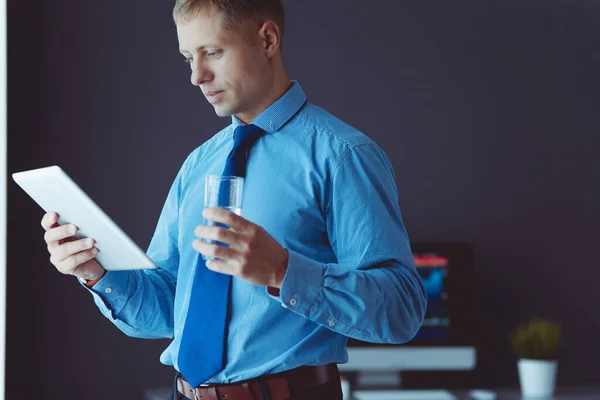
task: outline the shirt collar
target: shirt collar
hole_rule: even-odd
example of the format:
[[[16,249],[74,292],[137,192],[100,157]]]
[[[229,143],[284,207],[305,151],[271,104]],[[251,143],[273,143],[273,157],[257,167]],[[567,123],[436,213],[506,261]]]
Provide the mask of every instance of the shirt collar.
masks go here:
[[[292,80],[292,85],[286,93],[257,116],[253,120],[251,123],[261,128],[268,133],[273,133],[277,131],[295,115],[305,103],[307,99],[300,85],[297,81]],[[232,115],[232,126],[234,130],[243,123],[234,115]]]

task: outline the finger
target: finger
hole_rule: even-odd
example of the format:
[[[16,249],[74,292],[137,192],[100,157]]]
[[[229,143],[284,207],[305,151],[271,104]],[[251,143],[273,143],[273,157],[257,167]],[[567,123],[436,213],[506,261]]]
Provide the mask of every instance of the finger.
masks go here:
[[[230,266],[225,262],[221,260],[207,260],[205,264],[207,268],[215,272],[231,275],[233,275],[233,271],[232,271]]]
[[[71,224],[67,225],[63,225],[55,228],[48,229],[44,235],[45,241],[49,244],[55,244],[59,241],[73,236],[77,233],[78,230],[76,226]]]
[[[56,264],[59,271],[65,274],[71,274],[82,264],[96,257],[98,252],[97,249],[94,248],[77,253],[72,255],[66,259]]]
[[[41,221],[42,226],[46,231],[52,228],[54,226],[53,225],[57,224],[58,219],[58,215],[56,213],[52,212],[47,212],[43,217]]]
[[[208,243],[198,240],[193,240],[193,248],[200,253],[206,256],[212,257],[216,257],[222,259],[226,261],[230,260],[234,260],[238,258],[238,252],[234,249],[231,248]]]
[[[222,208],[213,208],[204,208],[202,215],[209,220],[222,223],[230,227],[236,231],[240,232],[244,232],[250,229],[254,224],[253,224],[242,217],[232,212]]]
[[[86,250],[91,249],[94,245],[94,240],[90,238],[86,238],[62,244],[54,251],[54,254],[56,261],[61,262],[65,260],[73,255]]]
[[[236,246],[239,240],[239,234],[231,230],[219,227],[213,226],[200,225],[196,228],[194,232],[197,237],[205,239],[216,240],[220,242],[225,243],[231,246]]]

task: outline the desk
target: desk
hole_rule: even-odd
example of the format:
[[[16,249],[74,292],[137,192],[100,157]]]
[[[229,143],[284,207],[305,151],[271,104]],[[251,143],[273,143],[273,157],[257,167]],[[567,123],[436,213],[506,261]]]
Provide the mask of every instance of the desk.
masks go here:
[[[556,393],[552,400],[600,400],[600,386],[565,386],[557,388]],[[492,390],[496,393],[496,400],[522,400],[519,388],[500,388]],[[144,400],[161,400],[168,399],[172,389],[170,388],[162,388],[148,391],[144,395]],[[469,394],[469,390],[452,390],[451,393],[459,400],[475,400]]]
[[[552,398],[554,400],[600,400],[600,386],[564,386],[562,387],[557,387],[555,394]],[[524,399],[522,398],[519,387],[511,389],[502,389],[494,390],[497,396],[495,400],[519,400]],[[469,396],[469,391],[466,391],[458,393],[454,393],[459,400],[468,399],[473,400],[473,398]]]
[[[600,400],[600,386],[566,386],[557,388],[555,395],[550,400]],[[505,388],[491,389],[496,395],[496,400],[519,400],[524,399],[521,395],[520,390],[517,386],[516,388]],[[456,400],[474,400],[474,398],[470,396],[470,390],[450,390],[450,393],[456,396]]]

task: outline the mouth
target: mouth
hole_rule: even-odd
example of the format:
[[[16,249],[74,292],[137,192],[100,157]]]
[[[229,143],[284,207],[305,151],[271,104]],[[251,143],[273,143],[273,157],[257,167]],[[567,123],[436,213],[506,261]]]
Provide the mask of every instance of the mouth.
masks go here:
[[[219,100],[222,96],[223,90],[216,90],[214,91],[209,91],[205,93],[205,96],[209,102],[213,103]]]

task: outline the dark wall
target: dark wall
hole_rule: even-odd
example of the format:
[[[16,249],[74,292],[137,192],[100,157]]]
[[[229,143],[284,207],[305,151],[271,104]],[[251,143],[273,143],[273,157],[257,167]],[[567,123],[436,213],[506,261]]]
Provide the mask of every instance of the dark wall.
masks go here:
[[[377,10],[360,1],[332,0],[325,2],[287,2],[288,21],[285,48],[286,63],[293,78],[299,80],[311,100],[371,136],[385,150],[394,165],[405,222],[412,240],[453,240],[473,242],[476,256],[476,279],[482,328],[479,366],[468,386],[517,385],[515,360],[506,341],[506,332],[519,320],[538,313],[561,320],[565,332],[558,383],[583,383],[600,381],[600,347],[595,345],[600,329],[596,241],[600,236],[598,144],[598,102],[600,59],[600,6],[594,1],[399,1],[377,2]],[[142,248],[147,248],[170,184],[187,154],[230,121],[218,118],[198,90],[190,85],[187,67],[179,54],[171,14],[172,2],[120,1],[84,2],[72,0],[28,1],[8,0],[9,173],[54,164],[61,165]],[[39,222],[44,212],[8,179],[8,278],[7,399],[23,398],[22,390],[35,390],[46,398],[139,399],[144,388],[171,384],[172,370],[157,360],[168,342],[128,338],[100,315],[87,292],[73,278],[60,275],[50,263]]]

